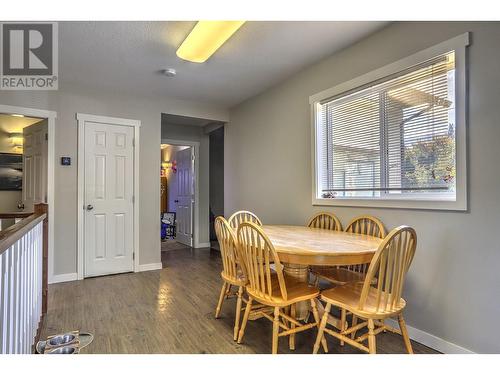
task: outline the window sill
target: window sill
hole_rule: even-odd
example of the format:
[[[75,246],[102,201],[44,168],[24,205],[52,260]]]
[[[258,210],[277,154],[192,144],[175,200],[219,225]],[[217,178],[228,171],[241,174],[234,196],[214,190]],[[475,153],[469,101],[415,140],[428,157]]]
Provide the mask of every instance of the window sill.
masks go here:
[[[427,198],[408,199],[384,198],[361,198],[357,197],[355,198],[313,198],[312,203],[315,206],[333,206],[356,207],[386,208],[407,209],[439,210],[462,211],[467,211],[467,203],[458,199],[445,199],[441,198],[437,199]]]

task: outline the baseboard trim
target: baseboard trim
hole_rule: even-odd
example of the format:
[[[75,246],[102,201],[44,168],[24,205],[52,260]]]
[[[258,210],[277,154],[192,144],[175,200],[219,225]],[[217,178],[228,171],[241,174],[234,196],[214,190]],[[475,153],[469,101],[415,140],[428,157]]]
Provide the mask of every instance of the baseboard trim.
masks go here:
[[[207,243],[199,243],[194,247],[197,248],[210,248],[211,244],[209,242]]]
[[[150,271],[155,270],[162,269],[162,264],[161,262],[159,263],[141,264],[139,264],[139,267],[138,272]]]
[[[411,339],[438,351],[445,354],[475,354],[474,352],[438,337],[431,334],[408,325],[407,326],[408,333]],[[386,325],[399,329],[398,321],[391,319],[386,319]]]
[[[49,279],[48,283],[51,284],[66,282],[73,281],[77,280],[78,276],[77,273],[66,273],[68,274],[63,274],[51,275],[53,276]]]

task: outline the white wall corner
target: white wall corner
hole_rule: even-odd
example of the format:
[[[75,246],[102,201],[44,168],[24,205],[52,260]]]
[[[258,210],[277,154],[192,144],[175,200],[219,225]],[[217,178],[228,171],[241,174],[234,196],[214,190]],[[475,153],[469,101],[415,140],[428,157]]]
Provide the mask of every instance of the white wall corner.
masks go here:
[[[141,264],[139,264],[139,267],[138,272],[150,271],[155,270],[162,269],[162,264],[161,262],[159,263]]]
[[[445,354],[476,354],[470,350],[455,344],[447,341],[439,337],[433,335],[429,333],[407,325],[408,333],[411,339],[415,341],[438,351]],[[399,330],[398,322],[392,319],[388,319],[384,322],[388,325]]]
[[[208,242],[204,243],[199,243],[195,245],[195,248],[210,248],[211,246],[212,245]]]
[[[65,274],[59,274],[53,275],[49,278],[48,283],[51,284],[73,281],[77,280],[78,276],[77,273],[69,273]]]

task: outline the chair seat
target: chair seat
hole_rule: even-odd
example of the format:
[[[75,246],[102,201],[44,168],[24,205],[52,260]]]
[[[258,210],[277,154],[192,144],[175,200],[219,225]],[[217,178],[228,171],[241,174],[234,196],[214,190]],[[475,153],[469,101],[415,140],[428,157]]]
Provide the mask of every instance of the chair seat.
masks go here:
[[[367,299],[362,310],[358,308],[363,285],[358,283],[356,284],[348,284],[326,290],[321,293],[321,299],[326,302],[338,307],[348,310],[359,316],[369,319],[381,319],[398,314],[399,312],[403,310],[406,304],[404,299],[400,298],[399,302],[389,311],[380,312],[378,307],[377,298],[377,289],[370,287]]]
[[[279,286],[278,278],[276,274],[271,274],[273,288],[272,289],[272,299],[270,300],[267,296],[263,296],[262,294],[251,289],[249,284],[247,287],[247,293],[254,299],[263,304],[270,306],[287,306],[299,302],[308,300],[319,296],[320,292],[318,288],[311,286],[305,282],[300,282],[284,275],[287,293],[287,300],[283,299]]]
[[[311,271],[318,276],[323,279],[335,284],[342,285],[349,283],[363,283],[365,278],[365,274],[358,272],[349,270],[344,268],[332,267],[312,267]]]

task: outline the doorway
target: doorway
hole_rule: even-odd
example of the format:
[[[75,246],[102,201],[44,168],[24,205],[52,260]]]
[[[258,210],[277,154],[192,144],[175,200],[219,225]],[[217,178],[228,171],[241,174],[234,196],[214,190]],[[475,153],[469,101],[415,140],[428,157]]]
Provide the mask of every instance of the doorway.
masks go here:
[[[140,121],[82,114],[77,114],[79,136],[78,145],[78,276],[80,278],[138,271],[138,202],[138,198],[139,135]]]
[[[210,249],[210,185],[209,181],[210,167],[210,133],[214,130],[224,125],[222,122],[208,119],[183,116],[174,114],[162,113],[161,120],[161,144],[167,144],[193,147],[194,160],[193,165],[194,165],[193,182],[195,191],[194,196],[194,204],[192,205],[193,215],[193,243],[192,247]]]
[[[198,142],[165,140],[161,143],[160,199],[161,250],[166,251],[182,249],[189,247],[196,247],[198,225],[197,221],[198,209],[198,192],[196,158],[199,146]]]
[[[31,117],[16,113],[0,113],[0,212],[34,212],[34,203],[47,203],[48,133],[48,120],[45,118]],[[14,219],[1,221],[1,230],[15,223]]]
[[[40,178],[44,177],[46,181],[38,186],[45,188],[45,192],[38,191],[38,197],[42,197],[44,202],[48,203],[49,218],[54,218],[54,189],[55,185],[54,181],[55,153],[55,125],[57,114],[56,112],[48,110],[14,106],[0,104],[0,114],[13,118],[32,119],[31,125],[44,121],[47,128],[45,140],[46,160],[44,174],[38,169],[33,167],[32,171],[39,171]],[[56,275],[54,277],[54,229],[53,220],[49,219],[48,228],[48,283],[58,282]],[[7,204],[14,204],[13,211],[22,210],[23,194],[21,190],[2,190],[8,194],[17,195],[17,197],[10,197]],[[16,145],[19,147],[24,145],[24,139],[21,131],[12,131],[13,135],[7,132],[8,139],[7,141],[10,146]],[[25,204],[24,209],[27,213],[30,204]],[[17,180],[20,174],[19,168],[13,168],[17,170]],[[42,181],[37,178],[32,178],[32,181]],[[19,152],[6,152],[9,153],[19,154]],[[19,160],[15,163],[19,166]],[[23,126],[22,129],[27,126]]]

